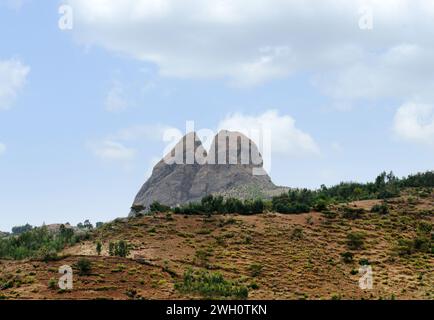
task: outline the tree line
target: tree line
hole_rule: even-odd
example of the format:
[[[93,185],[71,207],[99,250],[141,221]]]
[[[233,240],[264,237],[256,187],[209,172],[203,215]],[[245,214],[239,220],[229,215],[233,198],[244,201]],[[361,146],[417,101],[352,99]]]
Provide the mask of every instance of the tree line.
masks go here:
[[[322,211],[326,210],[329,204],[372,199],[385,199],[398,197],[403,189],[409,187],[434,188],[434,171],[428,171],[428,172],[415,174],[401,179],[395,176],[392,172],[388,173],[384,172],[377,176],[373,182],[364,183],[352,182],[343,182],[337,185],[330,187],[323,185],[318,190],[302,189],[293,189],[274,197],[270,200],[258,199],[250,199],[242,200],[234,198],[228,198],[226,199],[221,196],[208,195],[199,202],[193,202],[172,208],[155,201],[150,207],[150,212],[172,212],[176,214],[211,214],[215,213],[226,214],[234,213],[243,214],[256,214],[270,211],[287,214],[292,214],[308,212],[312,210]],[[137,212],[141,211],[143,207],[137,208],[133,207]]]

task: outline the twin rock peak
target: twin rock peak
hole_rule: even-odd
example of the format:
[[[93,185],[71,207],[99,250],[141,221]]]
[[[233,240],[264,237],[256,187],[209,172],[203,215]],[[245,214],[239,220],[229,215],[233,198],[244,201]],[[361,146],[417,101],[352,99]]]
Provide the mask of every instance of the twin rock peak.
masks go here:
[[[208,153],[204,148],[201,141],[195,132],[187,133],[176,145],[153,169],[151,176],[142,187],[135,198],[130,216],[146,211],[153,202],[157,201],[162,204],[170,206],[176,206],[191,202],[199,201],[205,196],[211,194],[216,195],[231,196],[243,199],[261,196],[266,196],[279,188],[275,186],[263,168],[263,159],[255,143],[241,133],[222,130],[215,136]]]

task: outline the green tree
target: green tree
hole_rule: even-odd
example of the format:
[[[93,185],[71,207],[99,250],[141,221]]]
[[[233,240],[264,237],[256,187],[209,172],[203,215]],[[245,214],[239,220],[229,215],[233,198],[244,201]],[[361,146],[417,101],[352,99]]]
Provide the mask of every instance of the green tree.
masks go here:
[[[102,247],[102,243],[99,241],[97,241],[96,245],[96,249],[98,256],[101,255]]]

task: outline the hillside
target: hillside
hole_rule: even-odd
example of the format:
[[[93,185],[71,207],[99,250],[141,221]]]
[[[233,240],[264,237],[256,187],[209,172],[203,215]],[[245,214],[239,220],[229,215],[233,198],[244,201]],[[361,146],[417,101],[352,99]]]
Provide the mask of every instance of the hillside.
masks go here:
[[[9,299],[168,299],[245,297],[247,292],[250,299],[434,299],[434,255],[432,249],[432,225],[434,221],[434,190],[421,192],[416,189],[406,189],[401,196],[387,201],[388,212],[371,212],[372,206],[382,204],[382,200],[367,200],[331,206],[328,211],[293,214],[268,213],[253,215],[225,215],[199,216],[156,213],[152,215],[117,220],[93,231],[90,238],[64,250],[58,260],[45,262],[37,260],[11,261],[0,261],[0,298]],[[64,265],[75,265],[83,256],[91,261],[91,269],[88,275],[79,275],[74,266],[74,290],[60,291],[49,287],[50,279],[59,280],[58,267]],[[358,285],[360,262],[371,264],[373,271],[373,290],[362,291]],[[110,257],[108,253],[109,242],[127,240],[132,246],[129,258]],[[96,254],[96,241],[101,241],[103,246],[101,257]],[[206,284],[213,281],[221,284],[219,291]],[[363,233],[361,240],[353,235]],[[185,273],[190,268],[196,271]],[[210,273],[199,274],[199,270]],[[222,274],[222,278],[213,273]]]

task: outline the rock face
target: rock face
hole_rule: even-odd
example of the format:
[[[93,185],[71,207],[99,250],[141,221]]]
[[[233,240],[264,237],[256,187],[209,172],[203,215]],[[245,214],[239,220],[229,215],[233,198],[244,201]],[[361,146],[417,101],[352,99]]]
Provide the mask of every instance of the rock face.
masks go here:
[[[263,169],[263,160],[255,143],[241,133],[225,131],[218,132],[212,143],[209,153],[206,152],[196,133],[190,133],[183,137],[169,154],[164,157],[154,168],[151,176],[138,193],[134,201],[130,215],[133,215],[148,208],[155,201],[170,206],[176,206],[190,202],[199,201],[205,196],[211,194],[221,194],[225,196],[231,196],[235,190],[255,190],[265,195],[278,189],[272,182],[270,178]],[[250,197],[249,192],[236,193],[237,197],[242,198]]]

